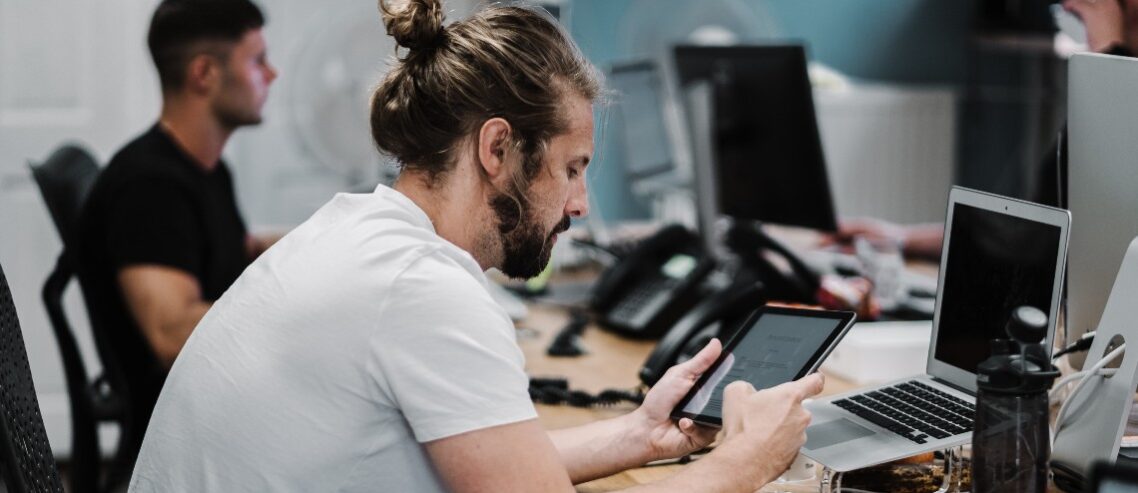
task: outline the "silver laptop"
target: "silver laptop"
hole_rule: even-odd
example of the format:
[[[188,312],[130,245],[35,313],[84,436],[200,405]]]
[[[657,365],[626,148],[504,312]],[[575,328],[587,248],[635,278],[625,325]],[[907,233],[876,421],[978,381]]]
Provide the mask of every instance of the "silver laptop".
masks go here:
[[[817,400],[806,405],[814,418],[807,432],[808,439],[801,453],[837,471],[848,471],[922,453],[948,448],[971,441],[978,364],[989,356],[990,339],[1005,338],[1005,324],[1013,308],[1028,304],[1049,313],[1049,328],[1045,347],[1051,347],[1063,278],[1070,220],[1070,212],[957,187],[950,191],[931,340],[925,374],[911,376],[867,390],[861,390]]]

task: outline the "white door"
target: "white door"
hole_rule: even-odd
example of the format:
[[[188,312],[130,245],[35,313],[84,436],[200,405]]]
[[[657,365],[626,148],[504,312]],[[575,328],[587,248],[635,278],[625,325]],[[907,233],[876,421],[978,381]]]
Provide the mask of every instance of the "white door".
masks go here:
[[[0,262],[9,281],[21,323],[33,376],[51,444],[57,456],[68,456],[70,449],[69,405],[58,350],[39,293],[62,245],[27,167],[28,159],[41,160],[63,141],[79,141],[93,151],[102,163],[127,137],[141,132],[156,115],[160,100],[156,77],[145,49],[145,33],[154,0],[0,0]],[[91,369],[98,371],[78,288],[68,289],[66,304]]]

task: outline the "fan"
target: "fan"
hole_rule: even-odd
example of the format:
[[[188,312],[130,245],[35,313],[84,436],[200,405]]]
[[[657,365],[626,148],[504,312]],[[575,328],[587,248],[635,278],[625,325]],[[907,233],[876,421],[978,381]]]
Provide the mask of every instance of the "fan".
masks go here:
[[[731,44],[759,39],[778,37],[779,29],[761,7],[753,3],[749,6],[738,0],[710,0],[695,2],[688,1],[670,2],[669,8],[661,8],[659,0],[634,0],[622,22],[623,44],[629,56],[651,57],[661,59],[669,57],[668,51],[672,45],[683,42],[690,42],[706,44]]]
[[[291,115],[292,129],[299,144],[318,163],[346,180],[351,188],[370,189],[378,182],[391,183],[396,173],[395,163],[376,152],[370,132],[369,113],[371,92],[395,59],[396,42],[384,32],[374,2],[341,3],[340,8],[323,10],[324,19],[307,23],[308,29],[300,34],[306,41],[298,54],[287,98],[287,105]],[[447,21],[451,21],[473,13],[477,1],[448,1]]]

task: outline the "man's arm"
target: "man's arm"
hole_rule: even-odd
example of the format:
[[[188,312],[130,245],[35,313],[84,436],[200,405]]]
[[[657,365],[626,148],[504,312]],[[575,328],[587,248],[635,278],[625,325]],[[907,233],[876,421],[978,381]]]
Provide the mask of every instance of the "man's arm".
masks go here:
[[[574,489],[550,439],[536,419],[525,421],[487,428],[429,442],[424,445],[433,464],[450,491],[457,493],[496,492],[570,492]]]
[[[644,404],[630,414],[577,427],[549,432],[574,483],[578,483],[610,475],[632,467],[637,467],[653,460],[678,457],[702,448],[714,439],[717,430],[698,426],[688,418],[673,422],[670,417],[673,407],[684,397],[699,378],[719,356],[722,347],[717,339],[685,363],[671,367],[645,398]]]
[[[194,328],[212,304],[202,300],[200,285],[195,277],[180,269],[153,264],[125,266],[118,272],[118,281],[131,314],[143,333],[160,362],[169,369]]]
[[[245,248],[247,258],[251,261],[257,258],[283,237],[285,233],[279,232],[272,233],[252,234],[246,235]]]
[[[637,466],[652,459],[679,456],[708,444],[717,430],[700,427],[688,420],[673,422],[668,415],[675,404],[718,356],[722,348],[716,339],[690,361],[669,370],[635,412],[620,417],[548,434],[533,420],[483,429],[425,443],[430,458],[451,491],[458,493],[489,491],[571,491],[570,483],[578,483]],[[637,492],[695,491],[750,492],[775,479],[793,459],[804,442],[810,414],[802,408],[801,400],[822,391],[822,376],[816,375],[759,392],[745,382],[734,382],[724,390],[724,437],[722,443],[711,453],[667,480],[630,489]]]
[[[751,492],[776,479],[793,459],[805,440],[805,429],[809,422],[809,414],[801,407],[801,400],[821,391],[822,379],[815,375],[801,380],[759,392],[745,382],[734,382],[725,389],[724,440],[714,451],[666,480],[633,488],[629,492],[688,492],[692,491]],[[508,491],[515,492],[543,492],[572,491],[571,481],[556,447],[535,419],[478,430],[425,443],[425,448],[433,464],[450,491],[461,493]]]

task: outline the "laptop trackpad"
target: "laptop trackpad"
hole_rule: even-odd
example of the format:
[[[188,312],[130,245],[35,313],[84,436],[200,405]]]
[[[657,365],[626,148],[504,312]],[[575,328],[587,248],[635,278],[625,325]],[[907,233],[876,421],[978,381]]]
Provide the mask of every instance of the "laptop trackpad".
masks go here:
[[[807,432],[807,441],[804,448],[808,450],[816,450],[840,443],[872,435],[874,432],[844,418],[834,420],[808,427]]]

